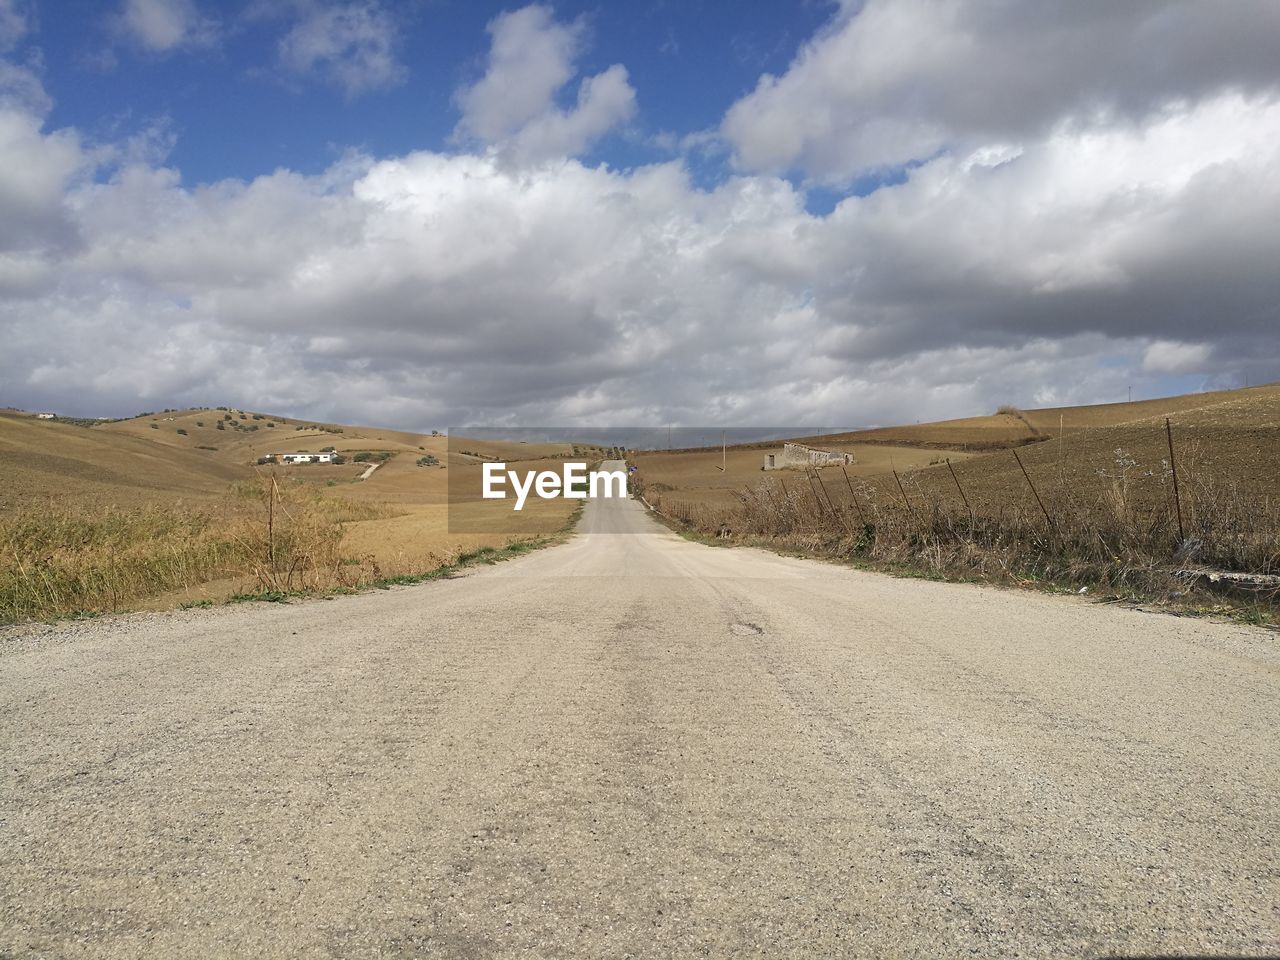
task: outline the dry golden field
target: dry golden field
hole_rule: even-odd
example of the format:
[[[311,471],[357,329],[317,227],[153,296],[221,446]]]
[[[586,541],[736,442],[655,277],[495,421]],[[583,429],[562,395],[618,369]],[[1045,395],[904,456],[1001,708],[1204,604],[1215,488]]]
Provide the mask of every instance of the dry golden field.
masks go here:
[[[1119,405],[1005,412],[979,417],[812,439],[817,448],[852,450],[861,459],[856,469],[758,471],[764,449],[731,451],[727,481],[714,481],[719,452],[640,455],[637,484],[662,514],[704,534],[742,542],[764,542],[809,553],[947,577],[1102,591],[1202,610],[1226,601],[1240,615],[1271,621],[1280,605],[1275,576],[1280,574],[1280,385]],[[1215,582],[1228,584],[1231,599],[1223,602]],[[745,481],[755,463],[755,481]]]
[[[180,605],[262,590],[342,586],[428,571],[463,555],[561,531],[573,513],[573,501],[536,501],[526,506],[520,533],[511,533],[500,503],[448,500],[450,472],[477,483],[484,458],[523,460],[531,468],[551,465],[572,450],[563,444],[510,444],[455,439],[455,446],[479,455],[449,452],[448,438],[375,428],[307,422],[245,411],[203,409],[165,412],[89,426],[43,420],[16,411],[0,411],[0,584],[0,620],[46,611],[55,614]],[[257,465],[263,454],[318,452],[330,446],[348,458],[344,464]],[[287,564],[279,554],[266,566],[268,524],[280,550],[296,551]],[[450,511],[455,523],[464,516],[468,533],[450,532]],[[352,461],[360,453],[371,455],[369,463]],[[430,454],[439,464],[418,465]],[[360,479],[374,462],[378,469]]]
[[[1177,461],[1187,483],[1211,474],[1216,482],[1235,484],[1251,496],[1280,498],[1280,384],[1238,390],[1186,395],[1139,402],[1031,410],[799,439],[819,449],[851,452],[857,461],[846,469],[856,485],[867,484],[887,495],[901,496],[891,471],[896,470],[910,499],[960,502],[960,488],[977,508],[996,510],[1013,502],[1034,503],[1032,485],[1044,496],[1066,489],[1107,491],[1117,479],[1127,484],[1132,495],[1154,502],[1168,495],[1168,443],[1164,419],[1171,422]],[[729,447],[726,472],[721,472],[721,450],[636,453],[639,481],[648,492],[671,501],[728,504],[744,489],[772,477],[789,485],[808,484],[803,471],[761,471],[766,453],[780,453],[781,443]],[[818,471],[833,496],[848,496],[848,486],[839,467]],[[1020,457],[1031,479],[1029,485],[1013,453]]]
[[[307,422],[246,411],[205,409],[161,413],[87,426],[0,410],[0,617],[173,605],[257,590],[351,585],[432,569],[463,553],[556,533],[567,523],[577,502],[530,500],[519,535],[511,531],[506,505],[449,497],[449,477],[476,492],[485,460],[519,461],[527,468],[555,467],[575,450],[568,444],[516,444],[436,436],[376,428]],[[739,508],[754,491],[770,488],[814,509],[823,502],[850,516],[876,508],[952,512],[987,518],[1081,516],[1080,510],[1111,513],[1117,503],[1152,529],[1171,527],[1176,514],[1164,418],[1170,418],[1187,526],[1227,503],[1234,523],[1265,532],[1233,534],[1238,543],[1223,555],[1270,568],[1265,529],[1280,505],[1280,385],[1132,403],[1021,411],[813,438],[811,445],[853,453],[857,461],[846,469],[762,471],[765,456],[782,443],[730,447],[723,470],[720,450],[633,453],[639,489],[669,512],[706,518]],[[349,458],[345,464],[256,465],[264,453],[319,452],[329,446]],[[471,532],[450,531],[450,513]]]
[[[722,450],[655,452],[637,452],[630,457],[638,469],[637,476],[648,496],[683,500],[691,503],[726,505],[734,502],[742,491],[769,477],[787,484],[806,483],[804,472],[789,470],[764,472],[762,468],[766,455],[781,453],[781,443],[777,445],[729,448],[722,471]],[[918,447],[839,442],[834,443],[825,438],[814,438],[812,445],[821,449],[840,450],[854,454],[855,462],[844,469],[848,476],[859,479],[887,475],[892,470],[917,471],[942,462],[942,453]],[[845,485],[844,474],[839,467],[826,467],[817,472],[827,483]],[[976,455],[967,453],[947,453],[955,462]]]

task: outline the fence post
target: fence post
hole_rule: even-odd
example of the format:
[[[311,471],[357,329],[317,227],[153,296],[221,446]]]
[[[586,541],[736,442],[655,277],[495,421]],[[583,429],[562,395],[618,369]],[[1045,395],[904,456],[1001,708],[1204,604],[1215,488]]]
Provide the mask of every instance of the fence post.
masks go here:
[[[1051,532],[1056,535],[1056,528],[1050,515],[1044,505],[1031,479],[1015,449],[1010,448],[1044,516]]]
[[[971,526],[976,525],[976,519],[974,511],[967,498],[949,458],[947,458],[946,463],[964,504],[971,517]]]
[[[865,527],[867,522],[866,519],[851,483],[851,481],[843,464],[842,463],[841,468],[851,495],[851,499],[858,513],[860,520]]]
[[[814,496],[816,504],[820,513],[826,513],[827,509],[824,505],[821,498],[818,494],[817,489],[810,474],[806,471],[806,478],[809,482],[811,490]]]
[[[1180,500],[1180,495],[1173,440],[1172,439],[1171,423],[1169,418],[1165,418],[1170,466],[1172,474],[1173,491],[1179,532],[1179,546],[1185,542],[1186,538]]]
[[[818,484],[827,503],[832,512],[835,513],[836,511],[834,504],[825,486],[825,483],[816,469],[812,475],[817,479]]]
[[[911,506],[900,478],[896,469],[892,469],[893,474],[905,506],[909,514],[914,518],[914,511]]]
[[[273,473],[270,479],[270,485],[268,490],[268,564],[273,576],[275,572],[274,529],[274,505],[278,490],[276,478]]]

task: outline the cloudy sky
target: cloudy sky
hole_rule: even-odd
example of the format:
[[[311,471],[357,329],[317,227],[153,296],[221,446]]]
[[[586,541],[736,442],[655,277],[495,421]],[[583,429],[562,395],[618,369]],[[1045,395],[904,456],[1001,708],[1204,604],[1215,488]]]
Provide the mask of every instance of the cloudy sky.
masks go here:
[[[0,404],[86,415],[126,415],[157,407],[230,404],[298,416],[423,428],[465,424],[877,424],[989,412],[1004,402],[1027,406],[1106,401],[1280,379],[1280,4],[1273,0],[864,0],[601,0],[510,6],[479,0],[0,0]]]

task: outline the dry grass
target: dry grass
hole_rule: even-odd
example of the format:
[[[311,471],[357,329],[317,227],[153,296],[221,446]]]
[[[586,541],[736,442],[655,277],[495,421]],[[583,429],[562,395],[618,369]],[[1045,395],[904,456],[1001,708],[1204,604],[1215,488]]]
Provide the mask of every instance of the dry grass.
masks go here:
[[[873,430],[821,438],[820,446],[859,450],[859,470],[769,474],[714,500],[690,468],[639,458],[638,483],[665,514],[705,535],[774,545],[934,575],[998,582],[1098,588],[1116,593],[1212,605],[1219,599],[1197,594],[1197,571],[1280,574],[1280,386],[1269,386],[1124,404],[1026,411],[1006,406],[993,416]],[[1179,531],[1166,417],[1172,422],[1183,529]],[[908,444],[932,459],[911,461],[897,444]],[[1275,619],[1275,595],[1256,601]],[[895,459],[875,463],[867,450]]]
[[[766,474],[762,469],[766,454],[781,454],[781,443],[729,448],[722,472],[722,455],[719,449],[682,452],[638,452],[629,458],[637,467],[642,481],[651,490],[679,491],[678,495],[682,500],[726,506],[736,502],[743,489],[758,483]],[[888,473],[893,469],[903,472],[923,469],[942,460],[942,454],[935,450],[906,446],[822,443],[814,442],[818,448],[852,453],[856,461],[846,469],[855,479]],[[827,482],[835,480],[843,484],[839,468],[827,467],[821,471]],[[952,457],[958,462],[974,455],[953,452]],[[787,469],[779,475],[789,478],[803,475]]]
[[[390,508],[317,496],[299,484],[280,485],[268,477],[254,483],[239,484],[225,501],[215,506],[187,507],[172,505],[126,508],[48,507],[0,517],[0,621],[43,619],[127,609],[146,598],[225,578],[247,581],[260,590],[273,592],[360,586],[378,575],[369,564],[347,557],[342,548],[345,524],[389,516]]]
[[[962,480],[945,469],[928,471],[929,489],[917,478],[823,478],[814,473],[764,478],[727,507],[684,499],[679,491],[647,492],[659,511],[704,535],[747,542],[764,542],[826,556],[858,560],[935,575],[1009,584],[1100,588],[1111,593],[1195,602],[1198,572],[1206,569],[1264,574],[1280,574],[1280,501],[1218,471],[1195,445],[1178,454],[1179,498],[1173,499],[1173,473],[1167,459],[1145,466],[1118,448],[1105,469],[1096,469],[1096,484],[1046,486],[1027,498],[991,498],[971,483],[962,499]],[[1251,598],[1247,606],[1274,619],[1279,602],[1274,592]],[[930,494],[942,481],[953,485],[951,498]],[[1030,495],[1033,482],[1018,474]],[[1182,532],[1179,528],[1177,503],[1182,508]]]
[[[466,534],[450,530],[449,477],[456,469],[464,478],[480,471],[472,458],[450,455],[445,437],[374,428],[310,423],[262,414],[202,409],[165,412],[90,427],[42,420],[13,411],[0,411],[0,471],[7,481],[0,490],[0,619],[39,618],[144,607],[159,609],[195,602],[218,601],[243,592],[278,592],[372,582],[390,576],[417,575],[484,548],[504,549],[515,540],[562,530],[572,510],[562,504],[539,510],[537,529],[514,536],[499,521]],[[264,538],[268,510],[253,461],[263,452],[317,451],[329,445],[349,455],[362,450],[390,452],[391,457],[368,481],[357,481],[365,463],[270,468],[284,492],[271,558]],[[415,462],[427,453],[439,457],[440,467],[418,467]],[[528,457],[542,451],[535,444],[503,451]],[[229,415],[245,429],[216,428]],[[483,515],[492,503],[462,506]]]

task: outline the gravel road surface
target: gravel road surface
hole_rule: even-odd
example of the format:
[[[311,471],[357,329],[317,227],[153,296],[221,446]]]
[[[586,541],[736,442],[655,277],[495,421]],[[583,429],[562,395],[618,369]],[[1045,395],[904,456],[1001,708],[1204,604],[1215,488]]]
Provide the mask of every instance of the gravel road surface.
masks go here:
[[[1280,954],[1280,643],[1273,632],[1017,592],[896,579],[752,551],[689,544],[651,522],[637,502],[591,503],[572,542],[452,580],[329,601],[232,607],[11,630],[0,638],[0,957],[1085,957],[1186,954],[1260,956]]]

